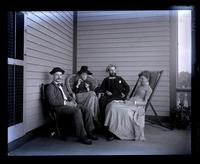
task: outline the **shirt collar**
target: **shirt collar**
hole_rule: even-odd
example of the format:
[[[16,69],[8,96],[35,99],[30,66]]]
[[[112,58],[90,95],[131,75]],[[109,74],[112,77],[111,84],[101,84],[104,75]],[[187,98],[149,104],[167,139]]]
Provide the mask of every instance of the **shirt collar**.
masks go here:
[[[109,79],[116,79],[116,76],[114,77],[109,76]]]

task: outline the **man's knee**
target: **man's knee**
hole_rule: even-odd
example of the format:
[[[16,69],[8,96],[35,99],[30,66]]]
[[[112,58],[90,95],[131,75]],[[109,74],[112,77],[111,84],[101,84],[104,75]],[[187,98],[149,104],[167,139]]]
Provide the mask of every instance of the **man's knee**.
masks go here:
[[[82,113],[86,115],[92,115],[91,110],[90,110],[87,108],[83,106],[81,108]]]
[[[93,91],[88,92],[90,93],[90,96],[96,96],[96,93]]]
[[[79,108],[74,108],[74,113],[73,113],[75,117],[81,117],[82,115],[81,109]]]

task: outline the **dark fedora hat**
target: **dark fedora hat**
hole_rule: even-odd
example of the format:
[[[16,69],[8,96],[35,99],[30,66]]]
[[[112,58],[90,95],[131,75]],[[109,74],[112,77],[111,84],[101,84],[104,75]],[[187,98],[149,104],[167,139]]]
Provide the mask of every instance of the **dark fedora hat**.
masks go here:
[[[89,71],[87,66],[81,66],[81,69],[77,72],[78,74],[87,73],[88,75],[92,75],[93,74]]]
[[[62,72],[63,75],[65,71],[59,67],[56,67],[52,69],[53,70],[48,73],[53,74],[56,72]]]

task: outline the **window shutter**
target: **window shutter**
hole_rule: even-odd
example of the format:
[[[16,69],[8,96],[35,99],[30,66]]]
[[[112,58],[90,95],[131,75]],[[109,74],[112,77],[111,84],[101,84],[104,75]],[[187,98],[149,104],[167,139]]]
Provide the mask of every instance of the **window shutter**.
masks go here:
[[[8,28],[7,26],[8,34],[8,44],[7,42],[8,48],[8,57],[13,58],[15,57],[15,12],[8,12]]]
[[[10,64],[9,62],[8,67],[8,127],[19,123],[23,122],[23,68],[24,70],[23,65],[19,65],[14,63]],[[24,58],[24,14],[21,12],[8,12],[8,58],[12,58],[13,62],[15,59],[19,60],[23,60]]]
[[[8,65],[8,126],[10,126],[14,124],[14,105],[15,107],[14,100],[14,94],[15,96],[14,91],[14,65]]]
[[[15,124],[22,122],[23,122],[23,66],[18,66],[17,64],[15,67],[15,103],[14,101],[15,107]]]
[[[23,60],[24,56],[24,14],[21,12],[17,12],[16,15],[16,59]]]

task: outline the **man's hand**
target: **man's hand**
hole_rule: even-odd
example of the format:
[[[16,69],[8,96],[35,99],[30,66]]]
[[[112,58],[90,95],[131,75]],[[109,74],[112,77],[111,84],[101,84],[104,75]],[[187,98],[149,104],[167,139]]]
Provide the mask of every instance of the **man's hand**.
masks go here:
[[[77,82],[76,88],[79,88],[79,86],[83,80],[82,79],[78,79],[78,84]]]
[[[72,100],[73,101],[68,102],[70,103],[70,106],[76,107],[77,105],[77,103],[76,102]]]
[[[113,95],[112,94],[112,93],[106,90],[106,94],[109,96]]]
[[[85,88],[86,86],[87,91],[90,91],[89,84],[87,83],[85,83]]]
[[[77,105],[77,103],[76,102],[72,100],[73,101],[66,101],[65,100],[64,105],[73,106],[71,107],[76,107]]]
[[[121,93],[122,97],[120,98],[124,98],[125,96],[125,94],[123,93]]]

